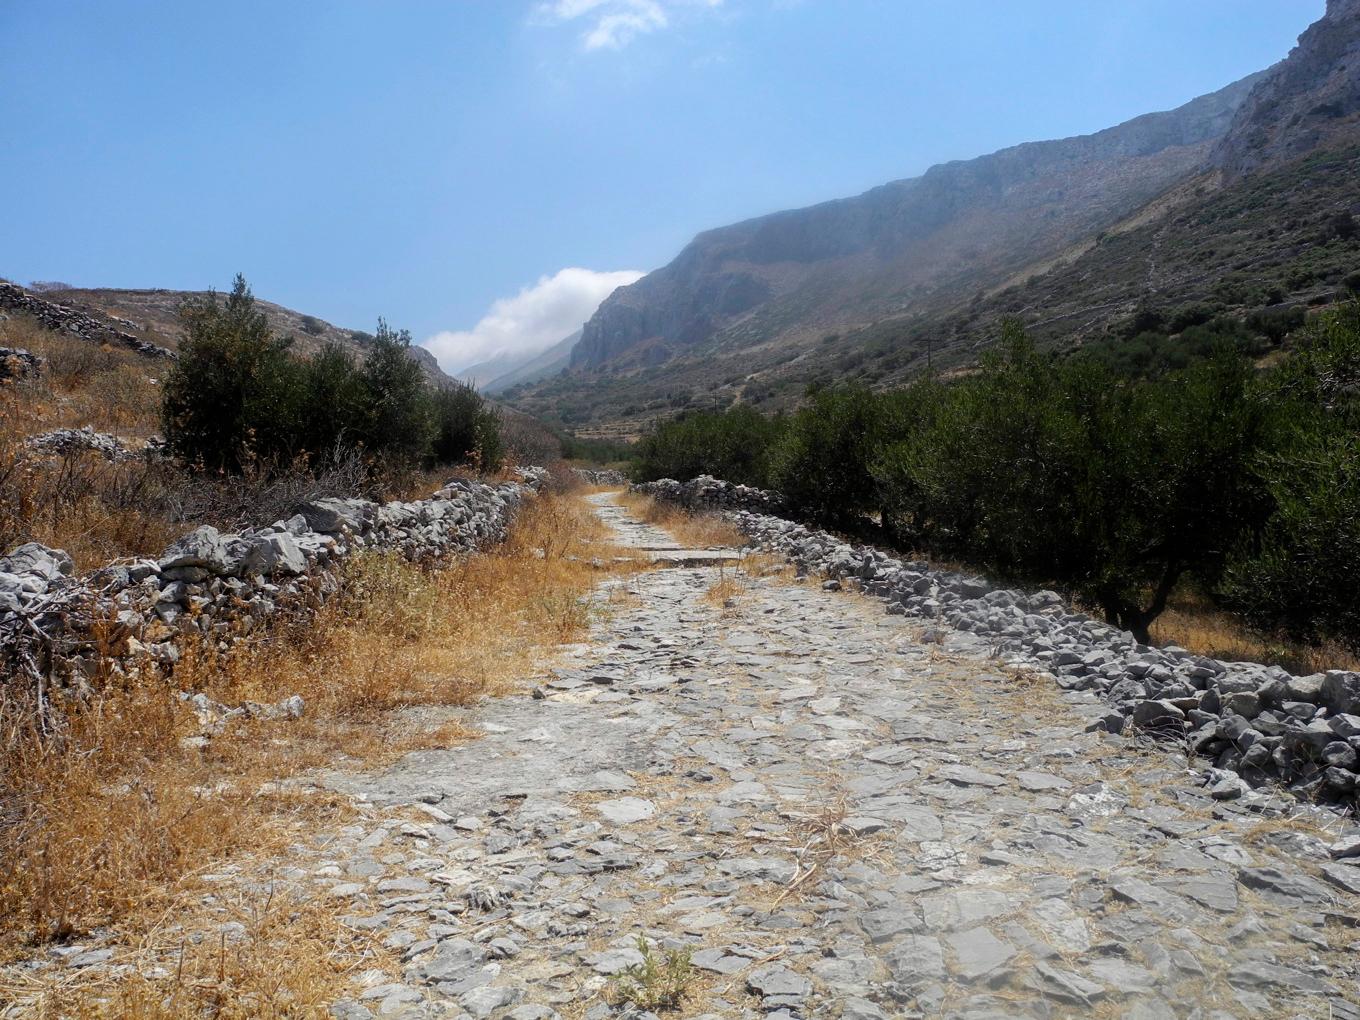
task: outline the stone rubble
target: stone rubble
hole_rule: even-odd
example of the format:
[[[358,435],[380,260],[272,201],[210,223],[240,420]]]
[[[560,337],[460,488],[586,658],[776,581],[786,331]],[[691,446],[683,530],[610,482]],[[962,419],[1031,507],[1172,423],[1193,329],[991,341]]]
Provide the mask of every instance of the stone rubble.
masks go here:
[[[114,463],[138,459],[149,453],[159,453],[160,441],[154,438],[141,449],[135,448],[119,437],[111,434],[97,432],[90,425],[79,428],[61,428],[29,437],[25,442],[29,448],[44,454],[66,454],[87,451],[97,453]]]
[[[786,510],[786,502],[780,494],[772,491],[723,481],[707,475],[702,475],[684,483],[669,479],[637,484],[633,488],[656,499],[681,505],[691,510],[730,511],[743,510],[758,513],[774,514]]]
[[[27,314],[50,329],[71,334],[93,343],[108,344],[129,349],[145,356],[173,361],[177,356],[173,351],[148,342],[113,327],[96,317],[28,293],[19,286],[0,281],[0,309]]]
[[[231,535],[204,524],[176,540],[158,558],[116,562],[82,577],[74,577],[74,563],[66,552],[27,542],[0,558],[0,664],[6,672],[77,685],[100,669],[118,674],[151,666],[170,673],[190,635],[224,652],[233,642],[267,624],[276,615],[328,597],[340,584],[335,568],[350,554],[363,549],[383,549],[416,561],[467,552],[501,540],[521,500],[541,486],[546,473],[537,468],[523,468],[522,481],[491,484],[465,480],[452,480],[428,500],[379,504],[360,499],[325,498],[302,504],[293,517]]]
[[[982,649],[999,660],[1049,673],[1063,690],[1093,692],[1110,707],[1095,725],[1114,733],[1139,731],[1172,740],[1213,764],[1204,777],[1219,799],[1233,799],[1266,782],[1281,782],[1304,798],[1322,797],[1354,806],[1360,781],[1360,673],[1339,670],[1299,677],[1279,667],[1247,662],[1222,662],[1172,646],[1159,648],[1138,644],[1131,635],[1068,608],[1058,594],[997,588],[983,578],[932,568],[924,561],[904,561],[872,547],[850,544],[830,534],[771,515],[760,507],[781,505],[778,495],[702,476],[684,484],[668,479],[636,487],[656,498],[672,500],[690,508],[725,512],[757,548],[783,554],[804,573],[826,578],[831,591],[849,583],[887,602],[887,613],[938,622],[949,630],[951,647]]]

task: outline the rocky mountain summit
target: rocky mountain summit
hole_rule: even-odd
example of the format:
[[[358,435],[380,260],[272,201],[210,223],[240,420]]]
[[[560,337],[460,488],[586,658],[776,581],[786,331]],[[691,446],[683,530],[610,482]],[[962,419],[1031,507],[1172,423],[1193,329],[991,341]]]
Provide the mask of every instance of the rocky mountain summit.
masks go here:
[[[671,264],[612,294],[585,326],[571,359],[572,368],[624,367],[631,362],[654,364],[710,340],[759,309],[761,319],[806,328],[812,315],[829,328],[836,322],[807,307],[810,286],[820,301],[839,300],[858,318],[898,306],[912,294],[1020,266],[1121,218],[1200,166],[1259,77],[1253,76],[1165,113],[1149,114],[1092,135],[1021,145],[976,159],[935,166],[918,178],[890,183],[855,197],[755,219],[700,234]],[[757,330],[753,339],[769,339],[769,328]]]
[[[1211,162],[1236,176],[1289,162],[1316,149],[1354,141],[1360,126],[1360,0],[1328,0],[1325,16],[1304,32],[1287,58],[1267,73],[1237,110],[1226,133],[1215,149]]]

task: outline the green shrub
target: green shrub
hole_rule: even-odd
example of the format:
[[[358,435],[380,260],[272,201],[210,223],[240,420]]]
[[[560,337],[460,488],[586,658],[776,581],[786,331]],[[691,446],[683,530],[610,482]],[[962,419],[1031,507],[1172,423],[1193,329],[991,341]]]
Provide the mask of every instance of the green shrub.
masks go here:
[[[473,386],[458,384],[435,391],[432,400],[433,428],[432,457],[437,464],[475,463],[486,468],[498,467],[504,456],[499,418]]]
[[[292,357],[287,340],[274,337],[243,278],[238,275],[224,303],[214,294],[187,302],[181,310],[186,332],[179,356],[166,377],[161,418],[170,450],[187,462],[212,471],[237,473],[246,468],[292,467],[301,456],[313,465],[360,452],[373,472],[384,474],[406,470],[422,463],[450,464],[471,461],[485,467],[498,466],[504,456],[499,418],[477,394],[466,387],[432,393],[417,362],[409,356],[410,333],[393,331],[380,319],[377,333],[367,339],[364,359],[358,364],[345,349],[329,344],[310,360]]]
[[[361,374],[366,391],[365,408],[360,434],[363,445],[371,454],[381,454],[402,464],[414,464],[427,456],[433,436],[430,398],[420,366],[409,356],[410,334],[406,331],[395,332],[380,318],[375,336],[367,349]]]
[[[366,415],[368,392],[361,371],[348,351],[338,345],[328,344],[322,351],[301,365],[302,413],[300,417],[300,444],[302,449],[314,457],[360,442],[359,429]]]
[[[632,475],[638,480],[644,481],[667,477],[686,480],[701,474],[710,474],[737,483],[768,487],[771,481],[771,455],[784,426],[783,419],[766,417],[747,405],[738,405],[726,411],[692,411],[656,424],[638,441]]]
[[[234,472],[252,458],[291,458],[297,444],[300,390],[298,364],[288,353],[288,341],[273,336],[243,277],[238,275],[224,303],[212,291],[202,298],[187,300],[180,309],[185,331],[178,358],[166,376],[163,389],[162,424],[168,446],[176,455],[210,470]]]
[[[1009,324],[1001,344],[984,356],[980,372],[917,402],[914,424],[880,458],[875,471],[887,521],[908,522],[922,544],[986,567],[1003,576],[1038,583],[1055,583],[1101,606],[1108,619],[1146,642],[1149,623],[1161,612],[1172,589],[1186,573],[1213,580],[1239,537],[1259,524],[1265,502],[1248,466],[1260,439],[1262,414],[1258,402],[1249,399],[1250,368],[1229,351],[1160,380],[1128,380],[1093,358],[1061,360],[1038,353],[1016,325]]]
[[[1360,305],[1354,302],[1320,316],[1304,330],[1297,350],[1268,380],[1268,397],[1273,411],[1269,436],[1254,466],[1273,499],[1274,509],[1259,543],[1245,549],[1228,570],[1223,592],[1227,600],[1259,626],[1282,629],[1302,639],[1337,637],[1354,642],[1360,631],[1360,517]]]
[[[870,468],[874,457],[886,439],[883,401],[866,388],[847,386],[813,389],[804,405],[792,416],[774,459],[773,482],[802,516],[824,525],[854,530],[863,514],[877,509],[877,487]]]

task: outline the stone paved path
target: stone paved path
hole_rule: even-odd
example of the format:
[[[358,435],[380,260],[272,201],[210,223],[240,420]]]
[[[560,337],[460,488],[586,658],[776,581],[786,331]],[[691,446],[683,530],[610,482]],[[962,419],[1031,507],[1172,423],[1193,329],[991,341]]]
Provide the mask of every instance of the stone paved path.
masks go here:
[[[873,600],[776,578],[751,578],[727,608],[705,597],[719,568],[659,569],[607,584],[596,596],[610,611],[536,695],[489,701],[471,715],[483,738],[452,750],[416,753],[380,775],[332,777],[332,784],[386,809],[329,844],[312,880],[351,903],[350,923],[380,930],[406,961],[401,983],[383,977],[337,1016],[607,1017],[625,1014],[605,1003],[609,977],[639,958],[635,940],[691,949],[696,972],[681,1016],[810,1018],[949,1017],[1360,1017],[1360,865],[1331,861],[1325,847],[1355,830],[1291,801],[1214,802],[1172,752],[1084,730],[1100,709],[1081,696],[959,656]],[[625,542],[642,547],[675,544],[596,497]]]

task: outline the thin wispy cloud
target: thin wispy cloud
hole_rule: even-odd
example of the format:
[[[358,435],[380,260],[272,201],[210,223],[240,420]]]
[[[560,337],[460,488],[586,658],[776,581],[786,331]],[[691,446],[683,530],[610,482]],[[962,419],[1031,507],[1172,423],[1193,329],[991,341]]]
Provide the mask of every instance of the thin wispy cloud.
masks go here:
[[[546,349],[578,329],[614,289],[635,282],[643,274],[637,270],[604,272],[572,267],[542,278],[513,296],[496,300],[487,312],[471,329],[443,331],[425,340],[422,345],[433,353],[446,372],[457,372],[475,363],[502,355],[533,354]]]
[[[677,18],[721,7],[725,0],[548,0],[535,6],[532,20],[539,25],[577,25],[580,29],[580,43],[586,51],[621,49],[638,37],[671,27]]]

